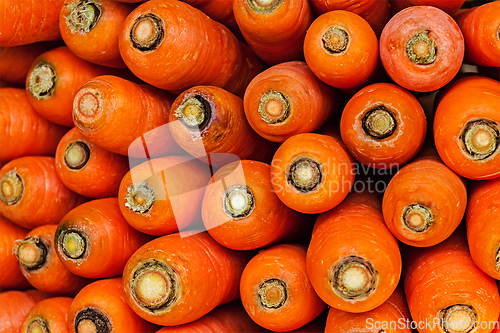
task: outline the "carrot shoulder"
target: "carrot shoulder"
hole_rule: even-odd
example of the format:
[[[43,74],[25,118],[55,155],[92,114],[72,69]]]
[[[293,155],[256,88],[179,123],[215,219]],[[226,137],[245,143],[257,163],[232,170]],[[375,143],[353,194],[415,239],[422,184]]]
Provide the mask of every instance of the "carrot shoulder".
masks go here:
[[[36,304],[49,296],[48,294],[32,289],[24,292],[15,290],[0,293],[0,332],[5,333],[18,333],[25,317],[28,313]]]
[[[67,297],[52,297],[39,302],[28,312],[21,326],[19,333],[68,333],[67,322],[68,313],[72,302],[73,302],[73,298]]]
[[[10,221],[2,216],[0,216],[0,267],[3,267],[0,271],[0,291],[4,291],[13,289],[20,290],[26,289],[31,286],[27,280],[24,277],[17,262],[12,250],[14,248],[16,240],[23,239],[29,230],[23,228]]]
[[[460,8],[465,1],[466,0],[405,0],[390,0],[391,4],[391,8],[394,12],[398,12],[408,7],[413,6],[420,6],[424,5],[433,6],[438,8],[444,11],[450,15],[454,15]]]

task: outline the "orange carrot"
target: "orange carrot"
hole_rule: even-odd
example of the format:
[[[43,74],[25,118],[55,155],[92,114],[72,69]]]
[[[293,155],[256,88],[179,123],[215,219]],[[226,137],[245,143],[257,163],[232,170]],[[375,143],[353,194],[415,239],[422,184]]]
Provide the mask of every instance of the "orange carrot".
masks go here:
[[[244,269],[241,279],[240,286],[241,299],[246,311],[255,322],[261,326],[268,329],[282,332],[294,330],[310,322],[326,309],[326,305],[316,294],[307,276],[306,259],[306,247],[302,245],[284,244],[274,246],[263,251],[251,259]]]
[[[219,169],[212,178],[205,191],[202,207],[202,216],[204,224],[210,235],[218,242],[226,247],[236,250],[249,250],[267,246],[278,242],[291,241],[299,241],[301,237],[313,228],[308,228],[309,222],[307,217],[289,208],[282,203],[273,191],[270,174],[270,165],[260,162],[243,160],[238,162],[233,162]]]
[[[307,253],[307,272],[316,293],[330,306],[343,311],[358,313],[369,311],[384,303],[391,296],[398,284],[402,268],[401,257],[397,241],[385,226],[380,208],[380,203],[373,194],[365,191],[360,193],[353,192],[339,205],[333,209],[319,216],[314,227],[311,241]]]
[[[189,323],[200,318],[218,306],[233,300],[237,298],[241,274],[251,255],[247,252],[239,252],[227,249],[211,238],[206,232],[200,233],[195,231],[188,234],[181,235],[177,233],[157,238],[142,247],[129,259],[123,273],[123,282],[127,302],[134,312],[146,320],[160,325],[171,326]]]
[[[455,14],[460,8],[464,4],[465,0],[390,0],[391,4],[391,8],[394,13],[398,12],[408,7],[413,6],[420,6],[424,5],[436,7],[444,11],[450,15]]]
[[[142,319],[132,311],[125,301],[124,289],[120,278],[100,280],[90,284],[82,289],[74,299],[69,309],[67,325],[69,333],[87,333],[96,332],[100,333],[123,332],[151,333],[156,331],[158,327]]]
[[[1,266],[0,274],[0,291],[4,291],[12,289],[20,290],[29,288],[31,286],[27,280],[24,277],[18,265],[16,258],[13,254],[12,250],[15,244],[15,241],[24,237],[29,231],[11,222],[0,215],[0,268]]]
[[[36,304],[49,296],[48,294],[35,290],[30,290],[23,292],[15,290],[0,293],[0,332],[5,333],[18,333],[24,319],[27,314]]]
[[[451,88],[447,89],[440,100],[435,113],[434,124],[434,139],[437,150],[444,163],[457,174],[470,179],[491,179],[500,176],[500,151],[499,147],[500,129],[500,114],[498,110],[500,95],[500,83],[492,79],[476,76],[471,76],[453,83]]]
[[[259,62],[250,62],[249,57],[244,55],[237,39],[227,28],[212,20],[199,10],[179,1],[171,1],[153,0],[140,5],[126,18],[119,40],[120,52],[125,63],[136,76],[156,87],[174,92],[179,92],[196,85],[211,85],[220,87],[242,97],[248,82],[263,68]]]
[[[467,246],[467,241],[461,230],[457,230],[451,237],[436,246],[409,251],[405,257],[405,269],[404,282],[405,292],[410,312],[413,319],[419,326],[417,327],[420,333],[443,332],[464,333],[468,332],[481,333],[491,332],[500,312],[500,301],[499,292],[494,279],[488,276],[475,265],[469,253]],[[432,325],[425,326],[425,322]]]
[[[67,0],[61,10],[59,18],[59,26],[62,38],[68,47],[74,54],[87,61],[101,65],[110,67],[125,68],[125,64],[121,58],[118,47],[118,38],[123,22],[133,9],[133,6],[110,0]]]
[[[248,124],[243,107],[243,99],[221,88],[213,86],[196,86],[185,91],[176,98],[172,105],[169,120],[169,124],[174,140],[187,152],[205,162],[218,167],[222,166],[232,161],[242,159],[252,159],[262,161],[269,161],[278,146],[260,137]]]
[[[65,297],[52,297],[38,302],[27,314],[21,326],[19,333],[68,333],[67,322],[68,314],[73,298]]]
[[[241,34],[241,33],[235,19],[233,11],[233,1],[221,0],[214,0],[210,1],[202,0],[182,0],[185,2],[199,9],[205,13],[210,17],[216,21],[221,23],[228,28],[235,34]]]
[[[157,236],[179,231],[201,220],[200,209],[205,188],[211,176],[211,170],[209,166],[191,158],[179,156],[171,156],[149,160],[139,165],[130,170],[124,177],[120,185],[118,199],[121,212],[128,223],[134,228],[144,233]]]
[[[289,207],[303,213],[313,214],[327,211],[339,204],[347,195],[354,182],[354,161],[339,139],[327,135],[304,133],[290,137],[280,146],[273,158],[271,165],[271,179],[274,190],[282,202]]]
[[[24,89],[14,88],[0,88],[0,132],[2,140],[2,147],[0,150],[0,161],[5,162],[22,156],[31,155],[54,155],[58,142],[67,131],[67,128],[51,123],[37,113],[31,106],[28,101],[27,95]]]
[[[54,238],[57,228],[57,224],[48,224],[36,228],[31,231],[24,237],[18,241],[14,249],[19,265],[24,276],[33,286],[39,290],[56,295],[75,296],[80,290],[80,289],[92,281],[75,275],[68,270],[57,256],[54,242]]]
[[[0,213],[13,222],[25,228],[32,228],[46,224],[56,224],[69,211],[85,200],[80,196],[70,190],[62,183],[57,175],[53,157],[37,156],[26,156],[14,160],[4,165],[0,170]]]
[[[121,215],[116,198],[105,198],[91,201],[83,204],[72,210],[63,217],[55,233],[54,240],[57,254],[66,268],[77,275],[92,278],[105,278],[121,275],[126,262],[133,253],[151,238],[141,233],[129,226]]]
[[[20,0],[3,0],[0,9],[0,47],[9,47],[30,44],[35,42],[46,41],[59,40],[61,37],[58,24],[59,12],[65,0],[47,0],[43,1],[31,0],[18,1]]]
[[[123,177],[129,170],[127,157],[121,155],[112,153],[91,143],[74,127],[62,138],[56,150],[55,163],[57,173],[64,184],[73,191],[87,197],[98,198],[117,196],[120,183]]]
[[[492,180],[479,182],[474,183],[470,196],[466,214],[467,230],[468,242],[471,256],[476,265],[487,274],[500,281],[500,177]]]
[[[343,141],[350,153],[360,162],[373,168],[384,169],[393,168],[407,162],[417,154],[424,142],[427,125],[424,110],[416,98],[406,90],[396,85],[387,83],[376,83],[362,89],[351,98],[345,107],[341,117],[340,129]]]
[[[305,62],[293,61],[274,66],[257,75],[248,85],[244,98],[244,110],[249,123],[256,132],[267,140],[278,142],[282,142],[295,134],[312,132],[319,128],[322,124],[339,111],[342,101],[342,97],[338,91],[319,80],[308,67]]]
[[[170,94],[155,88],[145,85],[140,85],[116,76],[105,75],[97,77],[89,81],[80,88],[74,97],[73,104],[73,121],[80,132],[92,143],[112,152],[133,157],[145,157],[145,151],[148,158],[174,154],[180,150],[172,138],[168,126],[152,131],[154,129],[163,125],[167,124],[170,107],[175,97]],[[148,130],[152,134],[148,137]]]

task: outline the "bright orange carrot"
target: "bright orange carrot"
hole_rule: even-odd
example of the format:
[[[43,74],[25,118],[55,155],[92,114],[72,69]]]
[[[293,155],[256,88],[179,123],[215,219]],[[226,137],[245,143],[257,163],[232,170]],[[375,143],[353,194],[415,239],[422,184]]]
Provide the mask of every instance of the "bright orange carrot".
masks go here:
[[[261,162],[246,160],[233,162],[219,169],[212,178],[205,191],[202,207],[202,216],[204,224],[210,235],[218,242],[226,247],[236,250],[249,250],[267,246],[278,242],[293,241],[299,241],[303,235],[310,234],[311,224],[307,217],[289,208],[282,203],[273,191],[270,174],[270,165]]]
[[[121,275],[126,262],[133,253],[151,238],[141,233],[129,226],[121,214],[117,198],[105,198],[91,201],[83,204],[70,211],[61,220],[55,233],[54,240],[57,254],[65,266],[76,275],[92,278],[105,278]]]
[[[125,156],[112,153],[91,143],[74,127],[62,138],[56,150],[55,161],[56,170],[62,182],[71,190],[87,197],[98,198],[117,196],[120,182],[129,169],[128,160]]]
[[[9,47],[23,45],[41,41],[48,41],[57,40],[61,38],[58,24],[59,12],[65,0],[48,0],[44,1],[30,0],[3,0],[0,9],[0,47]]]
[[[172,105],[169,120],[169,124],[174,140],[187,152],[209,164],[219,167],[239,159],[250,159],[262,161],[269,161],[276,150],[278,146],[262,138],[251,128],[247,121],[243,107],[243,99],[221,88],[213,86],[196,86],[185,91],[176,98]]]
[[[214,0],[210,1],[202,0],[182,0],[185,2],[199,9],[205,13],[210,17],[216,21],[221,23],[225,26],[229,28],[235,34],[239,33],[241,36],[241,33],[235,19],[233,11],[233,1],[221,0]]]
[[[36,228],[29,232],[26,236],[19,239],[14,249],[19,265],[24,276],[33,286],[39,290],[56,295],[74,296],[79,292],[82,287],[92,281],[78,276],[70,272],[63,264],[57,255],[54,243],[54,238],[57,228],[57,224],[48,224]]]
[[[401,257],[397,241],[385,226],[380,208],[380,203],[373,194],[365,191],[360,193],[353,192],[339,205],[333,209],[319,216],[316,222],[307,254],[307,272],[316,293],[330,306],[343,311],[358,313],[369,311],[384,303],[391,296],[398,284],[402,268]]]
[[[316,294],[307,276],[306,259],[306,247],[302,245],[282,244],[264,250],[250,260],[246,266],[241,277],[240,288],[241,299],[246,311],[255,322],[266,329],[282,332],[294,330],[310,322],[326,309],[326,305]]]
[[[494,279],[488,276],[475,265],[468,251],[466,238],[462,230],[458,230],[451,237],[436,246],[409,251],[405,257],[405,271],[404,280],[405,292],[410,312],[414,321],[419,324],[417,328],[420,333],[448,332],[459,333],[464,333],[468,332],[481,333],[491,332],[500,312],[500,301],[499,292]],[[426,322],[431,323],[430,327],[425,325]]]
[[[465,1],[466,0],[390,0],[391,4],[391,8],[394,13],[401,11],[401,10],[411,6],[420,6],[424,5],[436,7],[444,11],[450,15],[454,15],[458,11]]]
[[[304,62],[292,61],[274,66],[257,75],[248,85],[244,98],[244,110],[249,123],[257,133],[268,140],[276,142],[282,142],[295,134],[311,132],[319,128],[322,124],[339,111],[342,100],[341,94],[335,89],[327,85],[317,78]]]
[[[173,234],[157,238],[142,247],[129,259],[123,273],[123,281],[127,303],[141,317],[149,321],[160,325],[171,326],[189,323],[200,318],[218,306],[233,300],[237,298],[241,274],[251,255],[247,252],[241,252],[230,250],[217,243],[205,232],[199,233],[195,231],[187,235]]]
[[[124,177],[120,185],[118,199],[121,212],[128,223],[134,228],[144,233],[157,236],[179,231],[201,220],[200,209],[205,188],[211,176],[211,168],[196,159],[180,156],[170,156],[149,160],[133,168]]]
[[[27,314],[21,326],[19,333],[68,333],[67,320],[68,314],[73,298],[67,297],[52,297],[38,302]]]
[[[60,12],[59,21],[59,26],[62,38],[70,50],[79,57],[87,61],[101,65],[111,67],[126,68],[125,64],[121,58],[118,46],[118,37],[125,19],[129,15],[133,8],[133,6],[110,0],[66,0]]]
[[[354,161],[342,144],[340,139],[325,135],[309,133],[303,133],[290,137],[280,146],[273,158],[271,165],[271,180],[274,190],[282,202],[289,207],[300,212],[311,214],[324,212],[336,206],[346,197],[354,182],[355,172],[353,165]]]
[[[4,165],[0,170],[0,213],[13,222],[25,228],[32,228],[46,224],[56,224],[65,214],[83,201],[82,197],[68,189],[60,180],[57,174],[53,157],[37,156],[26,156],[14,160]]]
[[[27,314],[36,304],[49,296],[48,294],[35,290],[30,290],[23,292],[15,290],[0,293],[0,332],[5,333],[18,333],[24,319]]]
[[[142,319],[133,312],[127,304],[125,300],[124,288],[120,278],[100,280],[90,284],[81,290],[74,299],[69,309],[67,325],[69,333],[89,333],[96,332],[100,333],[123,332],[151,333],[158,330],[158,326],[152,324]]]
[[[181,150],[175,143],[167,126],[156,130],[156,134],[148,136],[148,132],[163,125],[167,124],[170,108],[174,98],[171,94],[146,85],[140,85],[116,76],[105,75],[97,77],[89,81],[80,88],[74,97],[73,104],[73,119],[76,127],[90,142],[112,152],[133,157],[155,157],[173,154]]]
[[[24,277],[18,265],[16,258],[13,254],[12,248],[13,249],[16,240],[24,238],[24,236],[30,231],[11,222],[7,219],[0,215],[0,268],[0,291],[4,291],[12,289],[22,290],[30,287],[29,282]]]
[[[2,140],[2,147],[0,150],[0,161],[5,162],[22,156],[31,155],[54,155],[58,142],[68,130],[67,128],[51,123],[37,113],[31,106],[28,101],[27,95],[24,89],[14,88],[0,88],[0,132]]]

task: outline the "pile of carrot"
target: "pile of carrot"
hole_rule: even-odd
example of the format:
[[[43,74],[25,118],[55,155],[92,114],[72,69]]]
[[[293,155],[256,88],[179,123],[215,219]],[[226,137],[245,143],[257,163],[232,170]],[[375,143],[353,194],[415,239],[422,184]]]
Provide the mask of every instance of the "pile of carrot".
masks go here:
[[[500,0],[3,0],[0,5],[0,333],[149,333],[176,332],[237,333],[242,332],[499,333],[500,324]]]

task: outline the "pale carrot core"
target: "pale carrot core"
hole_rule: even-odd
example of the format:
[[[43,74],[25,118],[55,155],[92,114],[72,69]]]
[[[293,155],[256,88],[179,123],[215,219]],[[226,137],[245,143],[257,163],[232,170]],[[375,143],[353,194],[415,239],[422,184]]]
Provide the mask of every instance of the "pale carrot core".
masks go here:
[[[113,330],[113,325],[108,315],[98,308],[90,306],[80,309],[76,314],[74,322],[74,331],[77,333],[111,333]]]
[[[141,16],[135,20],[130,31],[130,38],[132,42],[133,46],[141,51],[152,51],[156,49],[163,40],[165,31],[163,22],[161,18],[156,15],[152,14],[148,14]]]
[[[406,52],[408,57],[413,63],[418,64],[425,65],[430,64],[434,62],[436,57],[436,47],[433,41],[429,37],[427,32],[423,32],[418,34],[409,40],[406,46]]]
[[[74,141],[69,144],[65,150],[64,155],[64,159],[65,163],[70,169],[74,170],[78,170],[83,168],[87,164],[90,157],[90,149],[87,144],[81,141]]]
[[[33,269],[34,268],[41,265],[45,261],[46,253],[45,246],[37,239],[27,238],[18,246],[16,251],[16,255],[20,264],[24,265],[25,267]]]
[[[89,0],[81,0],[76,5],[73,3],[69,3],[66,5],[70,13],[66,17],[66,24],[70,30],[72,34],[79,33],[84,34],[89,33],[92,29],[98,22],[101,15],[101,10],[97,3],[93,2]]]
[[[47,323],[42,319],[41,318],[37,318],[33,320],[27,325],[26,333],[50,333]]]
[[[288,182],[298,190],[302,192],[309,192],[313,190],[321,183],[322,179],[322,169],[321,165],[317,162],[307,157],[303,157],[298,159],[291,164],[289,169],[287,173],[287,178]]]
[[[5,204],[12,205],[18,203],[22,199],[24,192],[24,186],[23,181],[20,175],[13,169],[3,176],[1,180],[1,184],[0,197]]]
[[[274,91],[269,91],[261,97],[259,106],[258,111],[260,115],[262,120],[267,123],[274,124],[284,122],[290,115],[291,111],[289,98],[284,94],[280,92]]]
[[[500,137],[500,131],[497,123],[487,119],[480,119],[482,120],[471,121],[464,126],[462,137],[462,141],[466,151],[473,159],[478,160],[486,159],[495,153],[498,149]]]
[[[211,113],[211,108],[207,100],[200,96],[199,94],[194,97],[190,98],[181,104],[175,111],[175,116],[180,119],[182,123],[189,127],[196,127],[200,129],[204,128],[208,121],[210,117]]]
[[[500,244],[499,246],[496,253],[496,267],[495,265],[496,270],[500,272]]]
[[[134,183],[127,187],[126,201],[125,206],[135,212],[140,214],[148,212],[152,207],[155,201],[154,189],[146,182],[142,182]]]
[[[248,187],[239,185],[233,185],[224,193],[223,198],[223,206],[225,214],[233,219],[239,219],[244,218],[250,215],[255,207],[255,203],[254,196],[252,192]]]
[[[445,333],[465,333],[469,332],[474,329],[474,325],[477,320],[477,314],[476,310],[472,307],[468,305],[458,304],[459,305],[454,305],[440,311],[439,316],[441,320],[441,327]]]
[[[288,298],[288,290],[287,286],[285,282],[279,279],[270,279],[261,284],[258,291],[258,295],[261,305],[267,308],[279,308],[284,305]]]
[[[253,10],[255,11],[269,13],[274,11],[275,10],[282,4],[283,0],[248,0],[248,3]]]
[[[72,259],[77,259],[84,255],[86,251],[86,242],[83,236],[77,232],[70,232],[65,232],[62,238],[62,243],[63,253],[67,256]]]
[[[96,325],[92,320],[88,319],[83,319],[85,320],[82,320],[78,323],[77,330],[78,333],[98,333]]]
[[[396,122],[394,116],[387,110],[382,105],[376,108],[369,111],[363,116],[362,123],[362,127],[366,134],[376,139],[383,139],[388,137],[392,135],[396,128]]]
[[[402,214],[403,225],[408,229],[415,232],[421,233],[426,231],[430,228],[434,221],[434,217],[431,210],[427,207],[419,204],[412,204],[405,207]]]
[[[52,65],[48,63],[38,62],[30,74],[27,87],[29,92],[35,99],[39,100],[43,100],[49,98],[55,90],[55,86],[57,77],[56,72]]]
[[[328,52],[332,54],[339,53],[346,51],[350,43],[350,38],[348,32],[344,28],[336,26],[330,26],[322,35],[323,46]]]
[[[331,276],[331,284],[336,294],[345,299],[361,299],[366,297],[375,290],[378,282],[378,275],[371,263],[363,258],[356,256],[343,257],[332,269]]]
[[[80,97],[78,103],[78,112],[88,117],[94,116],[96,112],[99,108],[99,99],[92,93],[86,93],[81,96]]]

